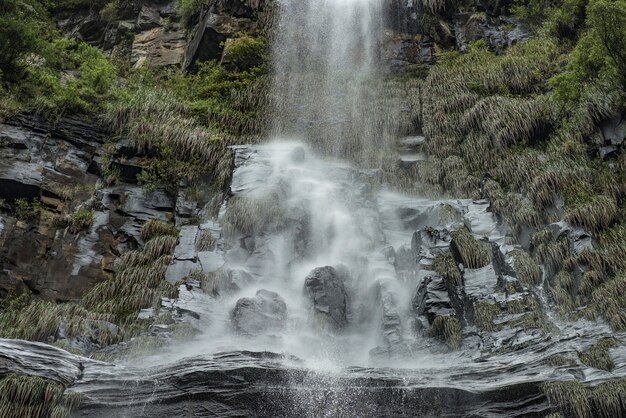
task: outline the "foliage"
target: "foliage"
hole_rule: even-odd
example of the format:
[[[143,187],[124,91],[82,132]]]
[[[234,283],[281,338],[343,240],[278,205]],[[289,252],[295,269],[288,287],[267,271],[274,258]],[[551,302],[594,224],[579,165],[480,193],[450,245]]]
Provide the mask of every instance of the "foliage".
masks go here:
[[[26,1],[20,0],[4,0],[0,5],[0,76],[6,80],[13,81],[19,79],[22,71],[27,66],[28,58],[35,54],[40,54],[45,47],[45,38],[40,35],[47,33],[49,28],[44,17],[46,12],[39,1],[30,0]]]
[[[585,93],[585,87],[590,84],[602,85],[604,89],[614,88],[623,89],[626,85],[626,5],[623,1],[605,0],[592,0],[587,8],[586,31],[578,42],[571,55],[571,59],[566,71],[553,77],[549,82],[555,91],[555,99],[563,101],[572,101],[579,100]]]
[[[58,117],[65,112],[88,111],[99,110],[103,100],[107,99],[116,76],[116,68],[107,61],[101,51],[85,43],[58,37],[48,15],[48,2],[33,0],[24,1],[8,0],[0,6],[0,93],[6,93],[8,105],[3,105],[0,110],[4,115],[27,110],[35,110],[50,116]],[[80,2],[92,6],[97,2]],[[55,9],[64,5],[57,2]],[[79,6],[78,2],[67,6]]]
[[[601,339],[587,350],[578,354],[581,362],[591,367],[608,371],[613,371],[614,365],[608,350],[617,346],[618,346],[618,341],[610,337]]]
[[[267,47],[264,38],[260,37],[254,38],[245,34],[240,34],[238,37],[230,39],[225,42],[222,58],[222,62],[228,70],[246,71],[262,67],[267,59]]]
[[[84,230],[88,229],[93,224],[94,218],[94,210],[85,208],[80,208],[70,215],[69,227],[70,233],[77,233]]]
[[[16,199],[13,206],[15,215],[18,220],[26,222],[32,221],[39,217],[39,215],[42,209],[41,201],[37,199],[34,199],[29,202],[27,199],[21,198],[20,199]]]
[[[251,88],[267,72],[263,60],[255,66],[247,66],[257,61],[246,57],[246,55],[253,55],[260,59],[256,52],[238,51],[234,57],[248,60],[246,65],[235,61],[233,65],[241,65],[242,69],[235,68],[230,71],[214,60],[199,64],[197,71],[192,74],[184,74],[180,72],[175,72],[170,75],[166,83],[172,90],[179,101],[187,106],[191,114],[201,123],[217,131],[236,134],[244,134],[244,127],[254,122],[257,116],[254,108],[245,105],[245,102],[239,99],[242,93]],[[264,45],[264,41],[245,37],[239,39],[250,39],[254,45]]]

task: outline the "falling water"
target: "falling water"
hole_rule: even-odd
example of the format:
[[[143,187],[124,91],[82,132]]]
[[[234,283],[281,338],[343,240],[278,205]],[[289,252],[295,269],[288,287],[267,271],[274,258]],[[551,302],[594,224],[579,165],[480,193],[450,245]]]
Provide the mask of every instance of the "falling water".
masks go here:
[[[281,4],[281,13],[275,28],[276,34],[272,56],[274,72],[273,87],[274,107],[273,131],[277,136],[298,137],[305,139],[318,152],[372,165],[379,162],[380,150],[391,144],[384,143],[388,136],[380,123],[380,115],[371,111],[380,91],[380,55],[383,29],[382,2],[375,0],[284,0]]]
[[[294,354],[312,367],[335,369],[348,366],[400,361],[413,357],[416,343],[411,325],[409,308],[417,277],[417,265],[399,266],[392,246],[410,245],[413,230],[403,225],[393,202],[406,206],[407,202],[388,194],[382,199],[381,149],[393,149],[393,126],[379,122],[388,117],[371,113],[372,103],[382,91],[377,83],[381,76],[382,2],[375,0],[285,0],[281,5],[273,51],[273,140],[264,145],[235,148],[235,168],[231,188],[232,196],[225,204],[220,217],[223,228],[223,264],[211,277],[217,298],[207,298],[210,320],[200,342],[191,351],[261,350]],[[273,292],[286,303],[287,323],[285,328],[233,330],[233,312],[240,300],[253,301],[260,290]],[[340,289],[332,290],[347,296],[340,326],[329,324],[327,316],[319,313],[305,290],[305,279],[314,269],[331,266],[340,278]],[[427,204],[437,207],[442,203],[433,201]],[[192,354],[177,348],[179,354]],[[403,270],[401,281],[396,270]],[[396,111],[388,106],[386,112]]]

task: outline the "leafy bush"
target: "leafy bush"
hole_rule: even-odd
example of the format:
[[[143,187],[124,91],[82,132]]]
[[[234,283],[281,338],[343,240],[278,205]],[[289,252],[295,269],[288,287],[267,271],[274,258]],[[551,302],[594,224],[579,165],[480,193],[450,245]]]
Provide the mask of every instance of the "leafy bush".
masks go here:
[[[14,212],[17,219],[24,222],[34,221],[39,215],[41,211],[41,203],[38,199],[34,199],[30,202],[26,199],[16,199],[14,203]]]
[[[88,229],[93,223],[94,219],[94,214],[92,209],[81,208],[74,212],[70,217],[69,228],[72,233],[77,233],[84,230]]]
[[[18,80],[23,70],[27,65],[27,59],[33,54],[40,54],[45,45],[43,36],[48,30],[48,25],[42,18],[45,14],[45,10],[37,1],[9,0],[3,0],[0,6],[0,75],[9,81]]]
[[[260,67],[267,59],[266,53],[267,47],[264,38],[254,38],[244,34],[238,37],[225,42],[222,61],[227,68],[234,69],[241,71],[246,71],[256,67]]]
[[[592,0],[587,9],[587,32],[582,36],[571,54],[571,59],[566,71],[551,78],[549,82],[555,93],[554,97],[558,100],[571,102],[581,99],[585,93],[585,86],[594,83],[609,89],[624,89],[626,85],[626,4],[620,1],[604,0]]]

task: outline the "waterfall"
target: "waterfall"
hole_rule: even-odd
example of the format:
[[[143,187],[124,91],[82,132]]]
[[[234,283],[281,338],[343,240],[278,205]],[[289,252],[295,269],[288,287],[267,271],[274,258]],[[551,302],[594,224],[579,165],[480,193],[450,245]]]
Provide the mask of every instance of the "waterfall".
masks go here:
[[[382,142],[384,132],[376,122],[378,117],[371,110],[380,88],[380,55],[383,31],[382,2],[375,0],[285,0],[280,2],[280,16],[275,26],[276,36],[272,49],[273,79],[273,133],[282,137],[298,137],[312,145],[315,151],[361,163],[377,164],[376,152],[386,145]]]

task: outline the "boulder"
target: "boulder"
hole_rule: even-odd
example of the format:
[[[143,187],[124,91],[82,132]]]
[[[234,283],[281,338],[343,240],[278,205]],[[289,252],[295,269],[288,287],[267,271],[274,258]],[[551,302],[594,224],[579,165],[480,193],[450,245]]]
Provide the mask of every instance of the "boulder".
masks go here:
[[[447,288],[443,277],[436,274],[429,274],[423,280],[417,288],[416,293],[412,301],[412,310],[418,315],[422,315],[426,317],[431,324],[436,316],[450,316],[455,314],[455,310],[453,309]]]
[[[243,298],[239,299],[231,313],[231,323],[234,330],[239,333],[250,335],[257,335],[282,331],[285,327],[287,316],[287,308],[284,299],[277,293],[262,289],[256,292],[256,296],[252,298]]]
[[[316,314],[326,317],[334,328],[339,329],[345,327],[348,322],[348,296],[345,287],[344,278],[334,267],[328,266],[315,268],[306,278],[304,286],[305,291],[312,304],[313,309]]]
[[[140,11],[137,18],[136,26],[138,30],[142,31],[154,28],[160,26],[160,22],[161,18],[159,11],[153,8],[147,6],[143,6]]]
[[[626,136],[626,119],[621,116],[617,116],[604,124],[602,127],[603,136],[607,144],[614,146],[619,146],[623,143]]]

